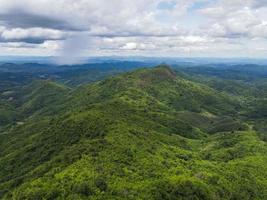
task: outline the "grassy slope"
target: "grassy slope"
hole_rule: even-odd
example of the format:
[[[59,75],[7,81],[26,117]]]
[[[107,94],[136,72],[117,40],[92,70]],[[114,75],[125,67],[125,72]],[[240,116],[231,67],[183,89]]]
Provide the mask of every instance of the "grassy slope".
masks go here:
[[[64,96],[64,111],[60,115],[42,118],[38,118],[38,122],[30,118],[22,125],[14,127],[10,130],[9,135],[1,136],[0,149],[0,190],[5,199],[27,199],[86,199],[90,198],[95,199],[178,199],[265,199],[267,194],[266,187],[267,168],[266,149],[266,143],[261,141],[256,133],[252,131],[237,131],[240,127],[227,130],[223,134],[219,127],[226,124],[223,115],[233,116],[237,115],[240,108],[239,104],[226,95],[217,92],[209,87],[191,82],[178,77],[168,68],[162,67],[151,69],[143,69],[82,87]],[[62,102],[61,98],[52,100],[57,105]],[[211,136],[206,132],[216,129]],[[45,104],[48,109],[50,104]]]

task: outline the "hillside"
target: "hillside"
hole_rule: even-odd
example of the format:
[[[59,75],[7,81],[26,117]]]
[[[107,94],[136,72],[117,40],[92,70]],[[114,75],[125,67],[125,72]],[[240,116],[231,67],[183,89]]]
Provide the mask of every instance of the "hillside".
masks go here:
[[[18,101],[20,105],[21,112],[25,115],[30,115],[34,113],[34,112],[38,112],[43,114],[46,113],[53,114],[53,112],[57,112],[61,102],[62,104],[64,100],[64,99],[67,95],[69,91],[69,88],[65,86],[58,84],[54,82],[45,80],[40,80],[42,81],[35,81],[28,85],[22,88],[18,95],[19,96]]]
[[[160,66],[150,69],[140,69],[73,89],[51,82],[34,82],[26,87],[21,94],[17,105],[17,111],[24,116],[23,124],[19,124],[5,128],[5,134],[0,134],[0,196],[4,199],[267,199],[267,193],[267,149],[266,142],[261,140],[257,131],[252,129],[254,123],[241,116],[246,108],[241,100],[224,92],[217,90],[202,83],[187,80],[166,66]]]
[[[18,117],[15,109],[10,103],[4,101],[0,101],[0,128],[3,124],[4,125],[11,123]]]

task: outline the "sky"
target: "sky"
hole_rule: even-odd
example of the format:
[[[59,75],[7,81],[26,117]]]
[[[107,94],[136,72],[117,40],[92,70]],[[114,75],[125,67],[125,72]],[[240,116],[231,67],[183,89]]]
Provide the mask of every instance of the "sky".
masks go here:
[[[68,62],[75,62],[75,58],[82,56],[88,57],[93,56],[150,56],[173,57],[233,57],[266,58],[267,54],[267,0],[18,0],[0,0],[0,55],[53,56],[61,56]]]

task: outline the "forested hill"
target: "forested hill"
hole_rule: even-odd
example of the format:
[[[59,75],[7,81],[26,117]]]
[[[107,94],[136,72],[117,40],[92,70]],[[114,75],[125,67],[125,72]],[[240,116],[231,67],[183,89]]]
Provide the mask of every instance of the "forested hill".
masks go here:
[[[73,88],[50,80],[35,81],[12,93],[14,100],[8,101],[4,97],[0,103],[0,109],[5,115],[0,114],[0,198],[5,199],[202,199],[267,199],[267,153],[265,125],[266,115],[257,111],[266,109],[265,99],[247,91],[246,93],[234,93],[226,87],[219,87],[213,76],[204,73],[195,75],[195,71],[187,69],[177,72],[165,65],[152,68],[144,68],[107,78],[103,80]],[[235,90],[247,84],[242,82],[234,82]]]

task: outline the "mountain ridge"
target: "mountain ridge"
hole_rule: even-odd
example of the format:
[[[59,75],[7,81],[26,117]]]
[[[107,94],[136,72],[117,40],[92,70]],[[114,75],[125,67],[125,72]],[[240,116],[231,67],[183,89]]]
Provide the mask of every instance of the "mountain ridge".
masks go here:
[[[167,66],[160,66],[152,69],[140,69],[94,83],[81,86],[76,89],[63,89],[63,95],[57,92],[59,88],[44,84],[46,89],[37,90],[37,97],[42,96],[51,98],[54,105],[45,104],[47,112],[40,112],[40,108],[31,103],[34,112],[29,117],[25,117],[24,123],[6,128],[7,135],[0,135],[0,197],[5,199],[160,199],[236,199],[263,198],[267,196],[265,176],[267,177],[266,145],[258,136],[255,131],[242,125],[246,123],[238,116],[242,105],[234,99],[207,86],[183,79]],[[52,94],[57,94],[55,98],[45,94],[52,89]],[[254,170],[258,165],[262,166],[258,171]],[[246,178],[246,183],[239,177]]]

